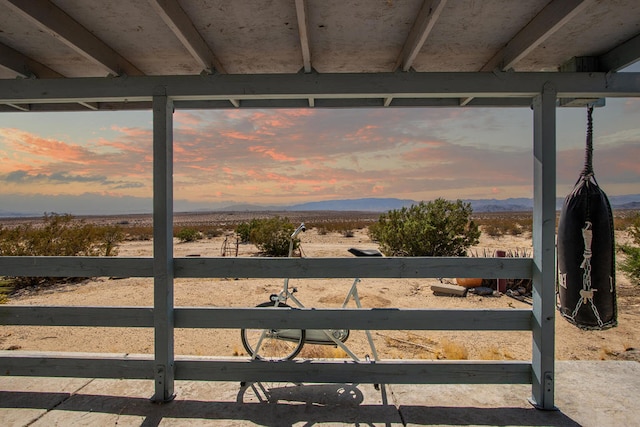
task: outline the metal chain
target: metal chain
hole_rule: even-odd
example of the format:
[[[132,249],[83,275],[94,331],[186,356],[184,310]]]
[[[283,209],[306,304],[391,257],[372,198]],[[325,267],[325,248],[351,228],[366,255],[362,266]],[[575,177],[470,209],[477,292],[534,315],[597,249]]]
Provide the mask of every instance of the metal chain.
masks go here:
[[[594,293],[598,290],[592,289],[591,276],[591,263],[590,263],[592,256],[591,245],[593,236],[592,225],[591,221],[586,221],[585,226],[582,230],[582,234],[584,242],[584,246],[583,261],[580,266],[583,270],[583,286],[580,292],[580,298],[573,312],[571,317],[574,321],[583,303],[590,305],[599,326],[602,327],[603,323],[599,315],[599,313],[593,301]]]

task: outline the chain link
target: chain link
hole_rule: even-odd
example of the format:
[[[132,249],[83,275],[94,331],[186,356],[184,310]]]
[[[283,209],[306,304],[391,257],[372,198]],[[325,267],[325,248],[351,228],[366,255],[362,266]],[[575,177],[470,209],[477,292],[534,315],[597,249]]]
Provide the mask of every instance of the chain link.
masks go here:
[[[583,286],[580,292],[580,298],[570,318],[574,320],[583,304],[589,304],[596,318],[598,325],[602,327],[603,323],[599,315],[599,313],[593,301],[594,293],[598,290],[592,289],[591,276],[591,263],[592,253],[591,249],[592,237],[592,222],[586,221],[585,226],[582,230],[582,234],[584,242],[584,246],[583,261],[580,266],[583,270]]]

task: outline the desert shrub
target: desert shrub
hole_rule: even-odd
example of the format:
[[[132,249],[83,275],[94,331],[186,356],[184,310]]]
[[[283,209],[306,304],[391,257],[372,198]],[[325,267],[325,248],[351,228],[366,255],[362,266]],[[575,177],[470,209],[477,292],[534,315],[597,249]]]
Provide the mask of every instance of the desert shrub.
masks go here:
[[[101,255],[106,256],[115,256],[118,252],[118,246],[125,238],[125,234],[122,228],[117,225],[106,225],[108,226],[94,227],[96,237],[98,242],[97,244]]]
[[[480,232],[477,225],[471,220],[472,209],[470,203],[465,203],[460,200],[453,202],[440,198],[425,204],[424,202],[397,210],[393,210],[381,215],[377,226],[368,228],[372,239],[379,242],[381,251],[388,256],[464,256],[469,247],[478,243]]]
[[[255,219],[251,221],[250,228],[250,241],[257,246],[263,255],[278,257],[287,256],[289,249],[289,242],[290,236],[295,229],[288,219],[277,216],[276,217],[263,219]],[[294,250],[298,247],[299,242],[297,239],[294,243]]]
[[[252,222],[244,222],[239,224],[235,229],[235,233],[239,236],[240,240],[242,243],[246,243],[250,242],[250,237],[252,225],[255,221],[256,220],[252,220]]]
[[[525,231],[531,231],[531,221],[526,219],[519,218],[516,216],[511,217],[507,216],[491,216],[487,215],[483,218],[479,218],[477,222],[483,233],[485,233],[491,237],[500,239],[499,238],[505,235],[519,236]]]
[[[197,230],[193,228],[189,227],[183,227],[177,231],[175,236],[182,242],[189,242],[196,241],[202,238],[202,234]]]
[[[129,225],[124,230],[125,236],[125,240],[130,241],[150,241],[153,237],[153,226],[133,225]]]
[[[619,268],[633,281],[640,284],[640,214],[636,214],[635,218],[628,228],[627,231],[634,244],[620,245],[619,249],[625,256],[624,260],[619,263]]]
[[[380,222],[374,222],[368,226],[368,234],[370,238],[373,242],[378,242],[377,237],[381,232],[380,231]]]
[[[351,238],[355,236],[355,232],[354,234],[353,230],[343,230],[341,233],[344,237]]]
[[[111,256],[117,254],[117,246],[124,238],[124,234],[118,225],[99,226],[81,221],[76,221],[70,214],[45,214],[42,225],[36,227],[30,223],[11,228],[0,227],[0,256]],[[17,288],[61,281],[71,279],[63,278],[17,277],[11,279],[13,286]]]
[[[503,230],[494,223],[488,223],[482,227],[482,231],[489,235],[490,237],[499,238],[504,234]]]
[[[222,236],[224,233],[224,231],[218,228],[206,228],[203,232],[204,235],[209,239]]]

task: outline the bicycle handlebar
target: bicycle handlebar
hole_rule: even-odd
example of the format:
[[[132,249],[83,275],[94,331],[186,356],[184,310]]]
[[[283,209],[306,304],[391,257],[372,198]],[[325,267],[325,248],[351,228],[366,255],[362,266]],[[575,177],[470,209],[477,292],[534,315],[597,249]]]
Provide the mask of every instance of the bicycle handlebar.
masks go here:
[[[305,232],[306,230],[306,228],[304,222],[290,235],[291,239],[295,239],[300,232]]]

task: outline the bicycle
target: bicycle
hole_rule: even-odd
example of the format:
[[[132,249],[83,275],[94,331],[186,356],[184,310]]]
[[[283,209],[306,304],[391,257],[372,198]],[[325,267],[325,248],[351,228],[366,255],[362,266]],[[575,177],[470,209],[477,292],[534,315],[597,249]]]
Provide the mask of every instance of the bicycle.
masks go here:
[[[344,344],[350,336],[349,329],[315,330],[293,329],[241,329],[241,339],[243,346],[252,359],[271,361],[288,360],[295,358],[301,351],[305,343],[323,345],[331,345],[339,347],[355,361],[361,360]],[[289,278],[285,278],[282,290],[277,294],[270,295],[269,301],[257,305],[257,307],[268,308],[293,309],[287,303],[290,299],[298,308],[304,308],[302,302],[294,296],[296,288],[289,289]],[[357,292],[357,284],[362,280],[355,278],[349,291],[342,305],[344,309],[352,297],[358,308],[362,308],[359,296]],[[290,236],[288,256],[293,257],[294,244],[295,240],[300,233],[307,230],[303,222]],[[357,256],[383,256],[378,250],[363,250],[352,248],[348,251]],[[366,334],[375,360],[379,359],[370,333],[367,329]]]

